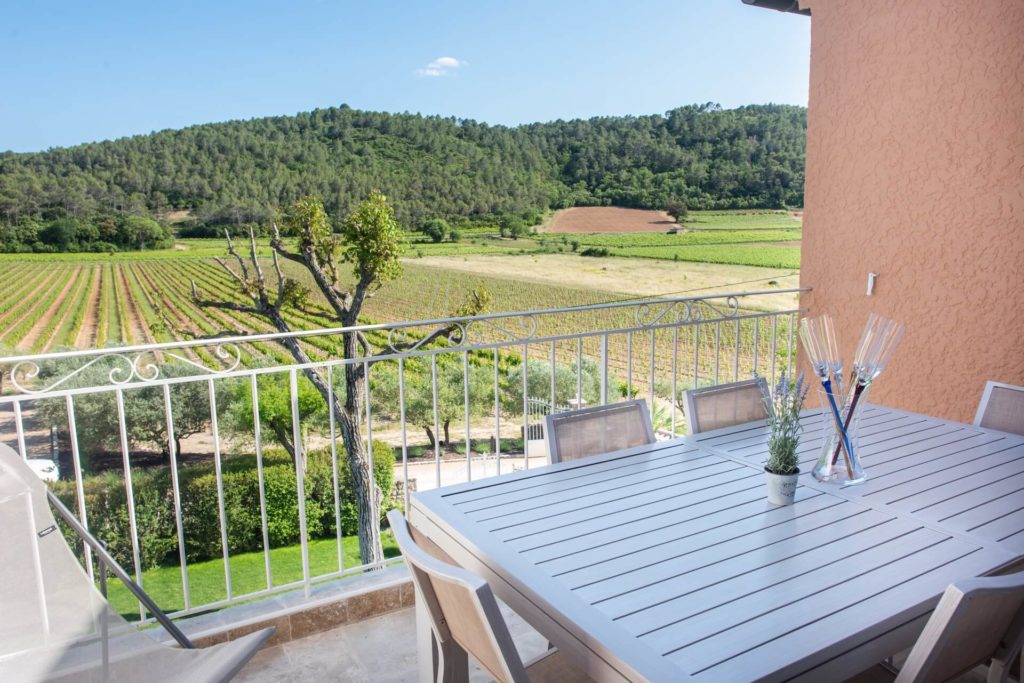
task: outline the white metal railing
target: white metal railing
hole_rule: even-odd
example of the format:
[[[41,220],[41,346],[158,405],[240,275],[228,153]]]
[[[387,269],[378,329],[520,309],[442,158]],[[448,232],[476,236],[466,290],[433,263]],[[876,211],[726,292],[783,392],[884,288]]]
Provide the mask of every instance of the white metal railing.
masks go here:
[[[773,379],[792,368],[799,289],[787,289],[607,304],[273,334],[261,334],[0,358],[0,438],[29,459],[53,457],[52,429],[59,433],[62,482],[55,485],[88,528],[112,545],[145,588],[150,567],[165,567],[157,580],[167,584],[167,567],[177,567],[175,617],[295,588],[309,590],[315,582],[373,568],[344,562],[345,516],[343,443],[329,403],[306,389],[306,372],[322,373],[332,392],[346,391],[339,379],[345,366],[361,365],[367,378],[359,419],[366,445],[383,440],[395,453],[394,479],[401,482],[399,504],[408,504],[409,492],[545,464],[547,454],[530,454],[530,425],[537,421],[536,400],[551,406],[597,404],[638,396],[647,398],[655,425],[661,432],[680,433],[682,390],[759,375]],[[361,357],[341,358],[341,336],[357,332],[366,340]],[[243,472],[259,491],[247,509],[237,507]],[[216,598],[209,598],[209,564],[223,563],[223,583]],[[312,360],[292,363],[282,341],[296,340]],[[330,461],[313,480],[306,457],[315,451]],[[235,575],[231,562],[260,567],[261,580]],[[301,560],[290,567],[274,551],[296,545]],[[268,455],[271,440],[289,446],[295,460]],[[282,498],[280,472],[294,480],[292,493]],[[203,573],[207,597],[197,597],[191,588]],[[297,524],[295,543],[278,540]],[[94,564],[86,548],[82,557],[91,576]],[[202,527],[200,507],[217,529]],[[324,569],[324,545],[331,546],[329,568]]]

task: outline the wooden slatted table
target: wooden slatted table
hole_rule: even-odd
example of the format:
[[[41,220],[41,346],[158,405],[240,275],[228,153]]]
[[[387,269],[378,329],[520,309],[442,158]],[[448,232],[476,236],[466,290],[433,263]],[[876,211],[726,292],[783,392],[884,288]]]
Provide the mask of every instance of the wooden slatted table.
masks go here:
[[[858,487],[840,488],[802,476],[794,506],[777,508],[766,503],[762,467],[766,454],[764,425],[752,424],[413,495],[409,520],[464,566],[486,577],[498,596],[599,680],[720,681],[804,679],[833,680],[859,671],[912,643],[942,591],[956,579],[996,572],[1024,556],[1024,439],[870,405],[862,418],[862,454],[869,481]],[[825,422],[819,411],[806,413],[801,468],[808,473],[818,454]]]

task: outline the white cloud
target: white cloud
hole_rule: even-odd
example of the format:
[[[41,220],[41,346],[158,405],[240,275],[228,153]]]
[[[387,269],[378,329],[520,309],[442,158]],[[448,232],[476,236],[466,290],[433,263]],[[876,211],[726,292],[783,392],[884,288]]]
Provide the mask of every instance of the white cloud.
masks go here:
[[[456,58],[448,56],[443,56],[435,59],[423,67],[415,70],[415,74],[422,77],[440,77],[448,75],[450,72],[468,64],[464,60],[460,60]]]

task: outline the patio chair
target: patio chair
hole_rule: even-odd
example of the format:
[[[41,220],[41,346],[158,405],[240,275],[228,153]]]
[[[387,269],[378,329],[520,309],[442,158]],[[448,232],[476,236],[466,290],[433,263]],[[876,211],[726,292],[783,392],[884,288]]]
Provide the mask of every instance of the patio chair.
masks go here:
[[[497,602],[488,583],[478,575],[440,559],[448,556],[409,524],[399,511],[391,510],[387,516],[390,526],[411,574],[416,591],[416,599],[424,602],[438,647],[443,653],[450,652],[453,642],[475,658],[482,668],[498,681],[505,683],[531,683],[546,682],[570,683],[592,680],[556,649],[551,649],[525,664],[519,656]],[[440,662],[443,670],[438,673],[437,680],[453,680],[453,657],[441,655]]]
[[[211,681],[229,681],[275,631],[271,627],[213,647],[197,649],[127,574],[13,450],[0,443],[0,605],[4,605],[0,622],[0,680],[7,681]],[[157,629],[140,630],[114,611],[86,574],[55,521],[50,504],[102,562],[118,577],[181,646],[172,648],[156,639]],[[105,584],[106,570],[100,580]]]
[[[986,385],[975,417],[974,424],[980,427],[1013,433],[1019,435],[1024,435],[1024,387],[990,381]]]
[[[643,399],[639,399],[548,415],[545,422],[545,435],[551,464],[572,460],[655,442],[656,438],[646,403]]]
[[[687,426],[688,434],[696,434],[744,423],[767,418],[767,411],[764,401],[768,391],[765,379],[759,377],[754,379],[690,390],[684,393],[684,410]]]
[[[920,683],[951,680],[981,664],[988,663],[988,683],[1006,682],[1014,661],[1020,657],[1024,635],[1024,572],[1009,575],[978,578],[956,582],[948,587],[898,673],[880,665],[851,679],[849,683],[869,683],[894,680],[900,683]]]

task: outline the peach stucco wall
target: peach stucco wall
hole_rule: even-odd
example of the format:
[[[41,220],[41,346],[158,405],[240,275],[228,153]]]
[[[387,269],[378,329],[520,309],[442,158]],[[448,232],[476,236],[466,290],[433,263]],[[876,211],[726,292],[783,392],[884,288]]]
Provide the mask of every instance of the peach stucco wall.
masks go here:
[[[805,212],[800,283],[814,289],[802,299],[812,316],[826,311],[836,316],[845,358],[850,359],[864,321],[870,311],[906,322],[907,334],[891,365],[872,390],[872,401],[958,420],[971,421],[986,378],[1024,385],[1024,0],[802,0],[813,13]],[[879,273],[873,298],[865,295],[868,272]]]

